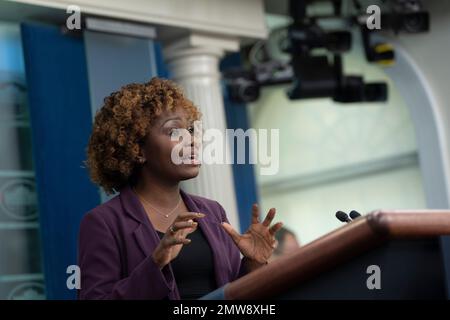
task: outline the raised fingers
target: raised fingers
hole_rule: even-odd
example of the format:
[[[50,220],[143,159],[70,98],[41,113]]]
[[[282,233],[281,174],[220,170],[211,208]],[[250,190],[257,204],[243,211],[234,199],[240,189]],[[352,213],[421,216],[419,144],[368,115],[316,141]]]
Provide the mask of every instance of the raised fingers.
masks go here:
[[[172,246],[181,244],[186,245],[184,244],[188,244],[192,241],[191,240],[181,235],[171,235],[173,236],[165,237],[165,245],[168,246]]]
[[[276,211],[276,209],[275,208],[271,208],[265,218],[262,224],[267,227],[270,226],[271,223],[275,215]]]
[[[175,222],[168,230],[175,233],[176,232],[182,229],[188,229],[186,228],[196,227],[198,223],[194,221],[191,219],[192,220]]]
[[[282,222],[279,222],[275,224],[271,227],[270,227],[269,231],[272,236],[276,234],[276,232],[277,232],[282,228],[283,224]]]
[[[183,221],[192,219],[196,219],[205,217],[205,214],[196,212],[182,212],[184,213],[180,213],[175,220],[175,222]]]
[[[255,202],[252,207],[252,224],[256,224],[259,223],[259,208],[257,204]]]

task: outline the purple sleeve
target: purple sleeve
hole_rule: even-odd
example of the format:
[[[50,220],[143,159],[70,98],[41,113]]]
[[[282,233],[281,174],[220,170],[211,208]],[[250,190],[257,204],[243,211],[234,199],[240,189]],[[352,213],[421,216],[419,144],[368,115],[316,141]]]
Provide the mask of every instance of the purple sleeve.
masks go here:
[[[151,256],[146,257],[134,270],[131,270],[126,278],[121,277],[121,260],[117,244],[110,229],[105,222],[101,215],[89,213],[83,219],[80,226],[79,241],[79,264],[81,275],[81,288],[78,292],[79,299],[164,299],[174,287],[175,282],[168,266],[165,267],[161,270],[154,262]]]

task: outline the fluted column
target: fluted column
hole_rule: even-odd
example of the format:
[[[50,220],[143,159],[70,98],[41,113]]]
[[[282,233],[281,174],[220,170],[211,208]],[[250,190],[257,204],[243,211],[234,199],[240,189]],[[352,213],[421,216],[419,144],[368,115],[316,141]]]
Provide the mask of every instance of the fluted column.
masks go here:
[[[184,88],[186,95],[202,111],[202,125],[204,130],[211,128],[219,129],[225,137],[226,120],[222,92],[220,82],[219,60],[222,56],[225,48],[219,45],[216,38],[211,46],[207,42],[200,45],[194,45],[185,39],[182,43],[179,42],[165,49],[164,56],[169,68],[172,79]],[[239,223],[232,168],[230,164],[209,164],[203,163],[198,178],[183,182],[182,186],[188,192],[218,201],[225,208],[229,220],[234,227],[239,228]],[[230,45],[230,42],[225,42],[225,46]]]

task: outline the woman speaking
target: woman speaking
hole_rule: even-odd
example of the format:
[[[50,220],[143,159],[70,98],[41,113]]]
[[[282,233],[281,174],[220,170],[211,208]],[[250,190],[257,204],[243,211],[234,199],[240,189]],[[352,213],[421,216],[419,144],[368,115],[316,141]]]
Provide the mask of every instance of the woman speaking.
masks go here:
[[[256,204],[252,207],[252,224],[242,236],[232,228],[221,205],[216,201],[189,194],[180,189],[180,181],[197,177],[200,168],[195,140],[191,145],[188,160],[176,165],[172,159],[172,150],[178,142],[171,138],[176,130],[183,129],[193,132],[193,122],[200,119],[200,112],[173,82],[157,78],[143,84],[129,84],[105,98],[104,105],[96,115],[87,151],[87,163],[92,181],[104,189],[107,194],[118,192],[117,196],[88,212],[81,221],[79,237],[79,264],[81,272],[81,288],[78,293],[80,299],[195,299],[266,264],[275,247],[275,233],[282,227],[281,222],[271,225],[276,209],[270,209],[263,222],[259,221],[259,210]]]

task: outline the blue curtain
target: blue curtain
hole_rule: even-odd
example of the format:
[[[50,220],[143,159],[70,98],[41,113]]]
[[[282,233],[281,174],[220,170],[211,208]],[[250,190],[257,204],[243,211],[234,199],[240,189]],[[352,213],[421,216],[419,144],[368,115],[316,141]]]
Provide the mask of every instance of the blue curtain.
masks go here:
[[[76,297],[76,291],[67,289],[66,282],[68,275],[66,271],[68,266],[77,264],[77,243],[79,224],[82,216],[88,211],[99,204],[99,194],[97,189],[90,181],[83,163],[85,159],[85,150],[92,125],[92,121],[84,45],[81,37],[63,35],[58,27],[28,24],[23,24],[21,29],[24,54],[32,135],[33,154],[39,205],[46,295],[48,299],[72,299]]]
[[[170,79],[170,73],[164,60],[163,55],[162,47],[160,43],[159,42],[155,42],[154,44],[156,65],[158,76],[162,78]]]
[[[251,220],[251,208],[252,204],[258,202],[258,196],[254,173],[254,166],[248,163],[249,146],[246,142],[245,151],[247,156],[246,159],[245,164],[236,164],[237,146],[235,142],[234,147],[235,160],[232,169],[233,167],[234,182],[239,214],[240,226],[242,232],[246,231],[250,224]],[[249,127],[249,122],[247,112],[246,105],[242,103],[236,103],[231,101],[228,96],[226,88],[224,88],[224,102],[227,124],[227,128],[232,129],[242,128],[245,132]],[[221,62],[220,68],[223,70],[228,68],[241,66],[240,53],[234,53],[225,57]]]

